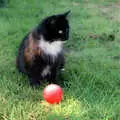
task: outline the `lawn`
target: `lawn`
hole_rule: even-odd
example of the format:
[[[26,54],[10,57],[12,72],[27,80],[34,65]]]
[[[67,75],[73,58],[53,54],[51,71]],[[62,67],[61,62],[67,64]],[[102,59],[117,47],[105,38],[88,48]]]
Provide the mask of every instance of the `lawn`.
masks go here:
[[[9,0],[9,4],[5,7],[0,7],[0,120],[120,120],[120,1],[118,0],[51,0]],[[63,89],[64,93],[63,101],[59,104],[55,105],[50,105],[46,103],[43,99],[42,94],[43,89],[47,84],[42,84],[39,89],[34,89],[30,87],[28,82],[27,77],[19,73],[18,72],[15,65],[15,61],[19,45],[22,39],[26,34],[29,31],[33,28],[45,17],[53,14],[65,12],[70,9],[71,10],[71,14],[69,18],[71,30],[70,31],[70,38],[64,46],[65,50],[66,61],[65,70],[61,75],[61,79],[60,84]]]

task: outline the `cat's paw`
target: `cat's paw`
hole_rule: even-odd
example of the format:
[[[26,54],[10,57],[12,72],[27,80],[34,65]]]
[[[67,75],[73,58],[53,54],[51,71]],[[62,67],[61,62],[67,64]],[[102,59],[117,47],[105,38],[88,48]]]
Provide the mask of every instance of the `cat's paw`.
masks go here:
[[[32,79],[28,80],[30,81],[30,86],[33,88],[39,88],[40,84],[40,81],[38,80]]]
[[[65,71],[65,68],[63,68],[59,70],[64,71]]]

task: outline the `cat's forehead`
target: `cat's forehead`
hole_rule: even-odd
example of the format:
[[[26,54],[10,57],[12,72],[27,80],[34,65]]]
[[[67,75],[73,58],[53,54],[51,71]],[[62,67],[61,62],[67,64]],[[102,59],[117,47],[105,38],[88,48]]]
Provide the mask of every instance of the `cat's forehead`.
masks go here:
[[[63,17],[59,16],[54,16],[50,17],[50,19],[48,21],[48,25],[51,27],[49,28],[58,29],[56,30],[61,29],[65,29],[68,24],[67,20]]]
[[[66,22],[67,20],[64,16],[60,15],[56,15],[49,17],[50,20],[56,22]]]
[[[68,22],[68,20],[63,17],[58,17],[56,20],[56,24],[61,25],[59,26],[63,25],[66,25]]]

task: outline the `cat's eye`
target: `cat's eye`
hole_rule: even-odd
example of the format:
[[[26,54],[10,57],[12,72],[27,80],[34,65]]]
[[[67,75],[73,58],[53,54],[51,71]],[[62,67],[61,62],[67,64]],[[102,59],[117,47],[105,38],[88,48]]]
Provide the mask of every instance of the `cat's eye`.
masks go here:
[[[63,31],[61,30],[58,31],[59,34],[63,34]]]

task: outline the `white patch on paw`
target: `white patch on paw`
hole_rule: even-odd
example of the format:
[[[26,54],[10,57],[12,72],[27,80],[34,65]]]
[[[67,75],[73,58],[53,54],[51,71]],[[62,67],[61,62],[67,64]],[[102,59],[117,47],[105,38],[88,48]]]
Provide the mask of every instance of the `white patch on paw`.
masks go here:
[[[64,67],[63,69],[62,67],[61,71],[65,71]]]
[[[43,70],[41,74],[43,78],[44,77],[47,76],[49,74],[51,74],[50,70],[50,66],[46,66]]]

